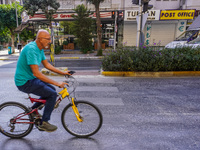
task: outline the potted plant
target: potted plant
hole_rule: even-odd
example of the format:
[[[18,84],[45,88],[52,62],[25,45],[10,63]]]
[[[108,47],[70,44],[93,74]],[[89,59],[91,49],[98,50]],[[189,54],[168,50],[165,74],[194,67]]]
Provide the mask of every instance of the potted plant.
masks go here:
[[[64,41],[63,44],[63,49],[67,49],[68,43],[68,41]]]

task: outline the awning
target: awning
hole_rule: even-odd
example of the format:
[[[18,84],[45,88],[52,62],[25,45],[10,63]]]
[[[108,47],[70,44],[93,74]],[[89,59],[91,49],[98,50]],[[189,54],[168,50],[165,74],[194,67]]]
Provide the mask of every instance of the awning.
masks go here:
[[[187,30],[200,30],[200,14],[193,22],[189,27]]]

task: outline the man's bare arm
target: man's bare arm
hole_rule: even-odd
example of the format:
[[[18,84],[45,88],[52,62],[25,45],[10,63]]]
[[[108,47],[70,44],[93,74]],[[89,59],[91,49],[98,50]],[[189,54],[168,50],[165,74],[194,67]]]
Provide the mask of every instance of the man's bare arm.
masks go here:
[[[62,75],[70,75],[67,70],[67,72],[65,72],[61,71],[50,64],[47,60],[43,60],[42,63],[46,69],[47,68],[49,70]]]
[[[30,65],[32,71],[34,76],[42,81],[47,83],[52,84],[61,88],[63,88],[66,83],[62,82],[57,82],[49,78],[40,72],[39,69],[38,65]]]

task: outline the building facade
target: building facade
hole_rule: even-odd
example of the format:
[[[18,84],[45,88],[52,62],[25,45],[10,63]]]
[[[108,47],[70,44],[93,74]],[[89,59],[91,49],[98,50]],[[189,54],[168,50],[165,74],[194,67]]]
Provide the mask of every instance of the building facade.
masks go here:
[[[172,19],[160,20],[160,14],[162,10],[178,10],[181,14],[182,10],[197,10],[195,16],[197,16],[200,9],[200,0],[152,0],[148,3],[154,6],[149,12],[148,16],[147,21],[143,29],[145,44],[150,45],[159,45],[164,46],[175,39],[185,31],[193,21],[195,17],[187,19],[181,18],[183,17]],[[132,4],[132,0],[105,0],[100,6],[100,12],[106,12],[104,11],[111,12],[117,10],[123,11],[123,21],[117,21],[116,26],[114,20],[112,17],[106,19],[102,19],[102,26],[104,27],[102,31],[103,39],[108,40],[114,38],[114,28],[117,28],[117,40],[118,44],[123,44],[127,46],[136,46],[137,36],[137,23],[136,18],[139,9],[138,5]],[[61,5],[59,11],[71,12],[77,5],[83,4],[92,11],[95,11],[95,6],[87,2],[87,0],[57,0]]]
[[[143,27],[143,37],[147,45],[159,45],[164,46],[175,39],[185,31],[190,25],[198,15],[200,11],[200,0],[152,0],[148,3],[154,6],[152,9],[148,11],[147,20]],[[115,30],[116,28],[117,42],[119,44],[123,44],[127,46],[136,46],[137,36],[137,17],[139,10],[139,5],[132,4],[132,0],[104,0],[104,2],[100,4],[101,17],[102,27],[102,38],[107,41],[114,38]],[[95,11],[95,7],[86,0],[56,0],[60,3],[60,7],[58,11],[58,15],[56,15],[55,21],[63,20],[67,20],[72,21],[73,19],[69,17],[73,11],[78,5],[83,4],[92,11]],[[171,14],[184,14],[189,14],[189,16],[193,13],[193,17],[184,17],[179,15],[179,17],[171,17],[166,15]],[[117,11],[120,15],[121,19],[117,19],[116,24],[114,19],[112,13]],[[15,0],[0,0],[1,3],[5,4],[9,4]],[[33,17],[29,20],[39,20],[42,18]],[[22,4],[23,4],[23,0],[16,0]],[[194,11],[196,12],[194,15]]]
[[[0,0],[0,4],[12,4],[10,3],[17,1],[15,2],[19,2],[22,6],[23,4],[23,0]]]
[[[146,24],[145,25],[143,30],[145,42],[145,44],[150,45],[159,45],[164,46],[170,42],[174,40],[179,36],[186,31],[190,24],[192,23],[196,16],[198,16],[198,12],[200,5],[200,0],[150,0],[150,4],[154,5],[152,9],[147,12],[149,12]],[[124,35],[123,42],[128,46],[135,46],[136,44],[137,24],[136,17],[138,13],[138,8],[139,7],[135,8],[135,5],[131,4],[131,1],[127,0],[126,0],[125,7],[124,31]],[[194,16],[195,17],[185,18],[183,16],[177,17],[167,17],[163,20],[161,14],[165,9],[167,11],[166,15],[171,13],[172,14],[177,13],[175,14],[190,13],[191,8],[194,13],[195,9],[197,13],[193,14]],[[185,10],[189,10],[187,11],[185,13]],[[174,10],[176,11],[171,11]]]

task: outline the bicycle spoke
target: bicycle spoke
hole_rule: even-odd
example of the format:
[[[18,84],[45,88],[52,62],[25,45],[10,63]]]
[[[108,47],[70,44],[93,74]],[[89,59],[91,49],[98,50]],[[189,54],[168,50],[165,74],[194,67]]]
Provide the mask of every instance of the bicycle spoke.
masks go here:
[[[86,137],[95,134],[100,128],[102,124],[102,116],[99,110],[92,104],[88,102],[82,101],[78,101],[77,103],[76,101],[76,105],[80,115],[81,116],[83,121],[81,122],[79,122],[76,118],[75,114],[71,106],[67,106],[64,110],[62,114],[62,121],[63,125],[67,131],[73,135],[80,137]]]
[[[0,129],[2,130],[0,130],[4,135],[15,138],[19,138],[24,136],[28,134],[32,129],[33,128],[33,124],[30,123],[31,117],[30,119],[30,115],[24,115],[27,110],[27,108],[21,104],[20,103],[12,102],[7,102],[9,103],[2,104],[0,107]]]

